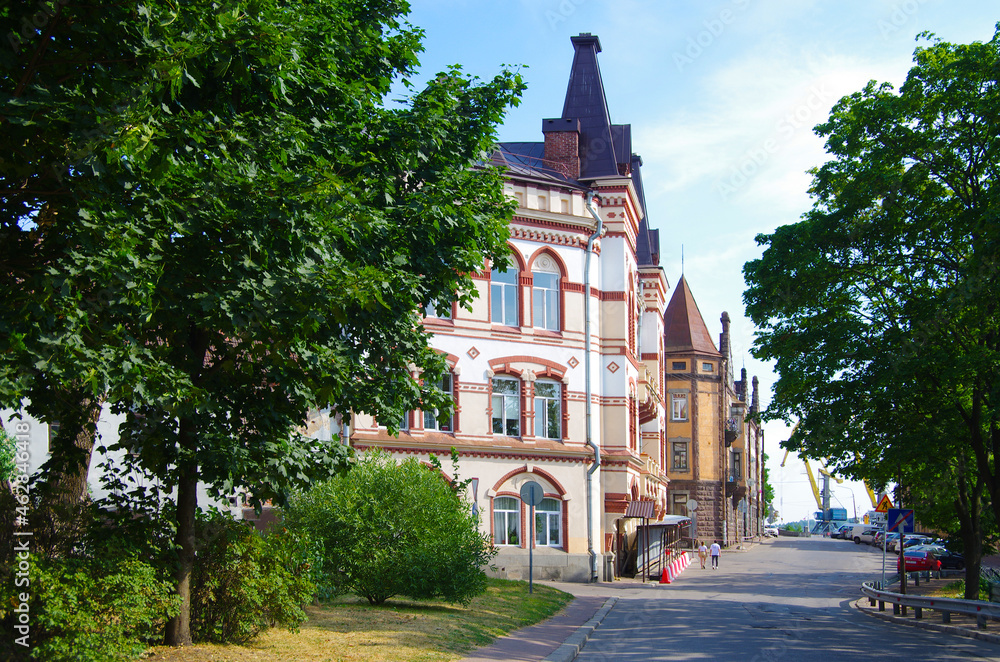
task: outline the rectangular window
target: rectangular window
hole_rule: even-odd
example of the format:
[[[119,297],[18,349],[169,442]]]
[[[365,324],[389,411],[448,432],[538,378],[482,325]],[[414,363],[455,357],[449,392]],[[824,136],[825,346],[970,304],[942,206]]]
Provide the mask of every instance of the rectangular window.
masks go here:
[[[437,430],[449,432],[453,432],[453,418],[449,416],[443,423],[438,418],[438,410],[424,412],[424,428],[428,430]],[[441,391],[448,394],[453,397],[453,393],[452,374],[447,374],[442,379],[437,386]]]
[[[558,274],[542,272],[533,272],[533,323],[535,327],[555,331],[559,331],[559,281],[560,277]]]
[[[430,301],[425,307],[424,313],[426,318],[452,319],[452,312],[450,307],[440,313],[437,310],[437,301]]]
[[[685,393],[676,393],[671,395],[671,420],[676,421],[684,421],[688,420],[688,395]]]
[[[546,497],[535,509],[535,546],[559,546],[561,542],[561,527],[562,517],[560,500]]]
[[[494,268],[491,275],[491,319],[493,323],[509,326],[519,326],[517,305],[518,279],[518,271],[510,266],[504,273]]]
[[[672,494],[672,509],[671,513],[674,515],[685,516],[689,516],[687,505],[688,497],[687,493]]]
[[[494,501],[494,544],[499,545],[520,545],[520,501],[511,497],[497,497]]]
[[[714,369],[714,364],[710,362],[703,362],[702,365],[702,371],[705,372],[712,372]]]
[[[553,439],[561,439],[561,385],[557,383],[538,381],[535,385],[535,436]]]
[[[514,437],[520,436],[520,430],[519,381],[513,378],[497,377],[492,380],[493,390],[492,401],[492,433]]]
[[[738,480],[742,479],[741,454],[738,450],[731,453],[732,461],[732,465],[730,473],[733,480]]]
[[[688,442],[684,441],[685,442],[672,442],[672,471],[688,471]]]
[[[672,361],[672,370],[686,370],[686,362],[682,361]]]

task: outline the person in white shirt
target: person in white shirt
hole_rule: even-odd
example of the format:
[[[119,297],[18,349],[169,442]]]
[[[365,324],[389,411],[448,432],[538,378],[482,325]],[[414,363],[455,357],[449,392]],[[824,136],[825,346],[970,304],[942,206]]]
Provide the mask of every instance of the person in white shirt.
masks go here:
[[[705,569],[709,551],[707,546],[705,544],[703,540],[698,548],[698,553],[702,569]]]
[[[717,540],[711,545],[710,549],[710,553],[712,561],[712,565],[713,569],[718,569],[719,562],[719,558],[721,554],[721,547]]]

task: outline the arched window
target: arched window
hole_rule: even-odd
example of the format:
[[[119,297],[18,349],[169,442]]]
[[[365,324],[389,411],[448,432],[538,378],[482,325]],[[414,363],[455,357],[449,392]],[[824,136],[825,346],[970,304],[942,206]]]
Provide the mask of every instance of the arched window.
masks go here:
[[[535,436],[551,439],[561,439],[561,425],[562,421],[561,410],[561,383],[545,380],[537,380],[535,384],[535,396],[534,400],[535,418]]]
[[[535,541],[537,546],[561,546],[562,510],[562,502],[553,498],[544,498],[540,504],[535,507]]]
[[[514,437],[520,436],[520,399],[519,392],[520,384],[519,380],[513,378],[500,376],[493,378],[492,383],[493,392],[492,397],[492,433]]]
[[[495,497],[493,506],[494,544],[499,545],[520,545],[520,501],[512,497]]]
[[[438,430],[448,432],[453,432],[453,417],[450,416],[443,422],[438,419],[438,410],[424,411],[424,430]],[[453,397],[453,381],[451,373],[444,375],[441,381],[436,384],[437,388]]]
[[[491,321],[496,324],[519,327],[518,300],[518,270],[512,265],[507,265],[507,271],[500,271],[495,267],[491,273]]]

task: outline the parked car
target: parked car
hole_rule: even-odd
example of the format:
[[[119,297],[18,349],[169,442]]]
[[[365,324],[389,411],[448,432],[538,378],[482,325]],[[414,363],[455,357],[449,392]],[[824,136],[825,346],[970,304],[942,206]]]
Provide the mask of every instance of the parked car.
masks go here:
[[[888,532],[885,537],[885,549],[888,551],[895,551],[899,540],[900,534],[896,532]]]
[[[933,541],[932,537],[916,534],[906,534],[903,543],[904,550],[915,546],[931,544]]]
[[[879,530],[873,536],[870,544],[874,547],[882,548],[882,541],[885,535],[885,531]]]
[[[880,529],[868,525],[854,526],[851,533],[853,541],[857,544],[863,543],[871,544],[873,537]]]
[[[926,550],[914,550],[906,549],[900,558],[897,562],[897,570],[905,563],[905,572],[939,571],[941,568],[941,562],[937,560],[933,552]]]
[[[942,569],[952,569],[961,570],[965,568],[964,555],[949,550],[941,545],[932,544],[926,545],[918,545],[908,549],[907,552],[912,551],[930,551],[940,563]]]
[[[778,531],[777,527],[773,526],[765,526],[763,530],[764,536],[769,537],[778,537]]]
[[[870,543],[874,535],[879,529],[870,525],[862,524],[857,524],[852,527],[850,534],[850,539],[854,541],[856,544],[860,544],[861,542]]]
[[[854,525],[851,524],[847,524],[840,527],[834,532],[831,535],[832,538],[849,539],[849,533]]]

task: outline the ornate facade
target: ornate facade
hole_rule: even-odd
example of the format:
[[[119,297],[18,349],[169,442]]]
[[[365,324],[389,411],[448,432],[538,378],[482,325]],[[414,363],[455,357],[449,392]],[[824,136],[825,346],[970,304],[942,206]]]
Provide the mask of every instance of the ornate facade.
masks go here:
[[[500,576],[526,578],[531,528],[536,536],[533,561],[536,577],[585,581],[612,578],[616,532],[638,520],[620,521],[630,501],[652,502],[657,517],[668,512],[663,381],[663,318],[669,284],[659,263],[657,232],[648,228],[640,173],[641,159],[632,150],[630,125],[611,124],[597,58],[601,48],[596,35],[573,36],[574,58],[562,116],[542,121],[542,142],[501,143],[493,161],[507,171],[506,191],[519,205],[511,224],[509,265],[486,265],[476,277],[479,294],[470,311],[457,306],[443,318],[430,309],[424,323],[435,348],[447,356],[452,372],[440,387],[453,393],[455,416],[444,424],[428,412],[411,412],[395,437],[370,416],[356,413],[350,441],[358,449],[381,447],[397,455],[426,459],[430,453],[447,457],[452,446],[459,450],[461,478],[473,478],[473,498],[484,527],[500,550],[496,563]],[[528,480],[541,485],[545,499],[536,509],[533,528],[519,489]]]

